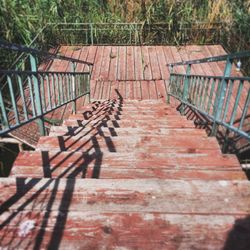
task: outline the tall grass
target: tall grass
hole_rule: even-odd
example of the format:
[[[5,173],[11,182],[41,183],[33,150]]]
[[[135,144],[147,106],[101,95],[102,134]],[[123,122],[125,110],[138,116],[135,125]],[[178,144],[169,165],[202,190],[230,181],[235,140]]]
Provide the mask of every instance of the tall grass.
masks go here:
[[[13,0],[0,0],[0,38],[10,41],[28,45],[32,40],[39,29],[49,22],[57,23],[62,22],[71,22],[75,23],[86,22],[91,22],[95,23],[104,22],[110,23],[115,22],[143,22],[146,24],[162,23],[167,23],[170,31],[183,26],[191,26],[196,22],[205,22],[201,27],[205,29],[211,27],[212,23],[217,22],[226,22],[224,33],[224,43],[229,45],[235,51],[249,48],[250,31],[249,27],[250,19],[250,0],[184,0],[110,0]],[[118,32],[113,32],[116,36]]]

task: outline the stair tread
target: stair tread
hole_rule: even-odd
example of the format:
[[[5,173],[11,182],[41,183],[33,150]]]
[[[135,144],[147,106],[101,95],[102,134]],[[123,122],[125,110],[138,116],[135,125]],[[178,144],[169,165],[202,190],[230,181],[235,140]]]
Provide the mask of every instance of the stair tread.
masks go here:
[[[58,178],[62,177],[73,178],[127,178],[187,178],[191,179],[204,178],[211,178],[234,179],[232,178],[242,179],[246,178],[239,165],[237,158],[233,155],[224,155],[218,154],[218,151],[212,150],[201,150],[201,152],[191,152],[187,150],[182,152],[172,150],[167,153],[149,153],[145,152],[115,153],[106,152],[102,152],[90,154],[78,152],[54,152],[38,151],[21,153],[16,160],[12,170],[12,175],[20,177],[30,176],[31,177],[49,177]],[[213,169],[214,173],[211,172]],[[225,177],[222,172],[226,175]]]
[[[191,180],[187,181],[183,180],[140,179],[136,180],[108,179],[99,180],[91,179],[63,179],[57,180],[42,178],[44,179],[26,179],[25,184],[14,178],[10,178],[7,180],[1,180],[0,183],[2,192],[1,199],[3,203],[18,191],[20,195],[18,203],[12,205],[10,210],[16,210],[24,201],[30,201],[20,210],[28,210],[32,208],[38,210],[46,210],[46,206],[41,206],[46,200],[50,200],[52,195],[54,198],[54,202],[49,210],[58,210],[60,205],[60,211],[67,211],[71,210],[81,211],[124,212],[160,212],[182,214],[188,213],[197,214],[244,214],[249,214],[250,210],[249,203],[250,190],[248,181],[240,180],[227,181],[223,180],[216,181],[212,180]],[[71,204],[60,204],[62,199],[66,200],[71,199]],[[37,193],[36,199],[32,195]],[[173,202],[165,202],[170,199]],[[28,197],[33,197],[32,201]],[[220,198],[225,196],[224,200]]]
[[[51,211],[50,213],[42,211],[36,212],[21,211],[12,221],[8,229],[2,230],[0,233],[3,245],[17,245],[22,249],[32,248],[33,250],[37,246],[42,249],[60,249],[64,250],[73,249],[103,249],[103,246],[118,249],[143,249],[147,250],[154,249],[221,249],[228,245],[230,249],[237,249],[240,245],[242,249],[248,249],[247,245],[249,232],[249,221],[242,215],[209,215],[179,214],[136,212],[118,213],[90,212],[71,211],[66,214],[60,211]],[[24,237],[19,237],[16,232],[20,232],[20,226],[26,219],[37,224],[32,233]],[[7,212],[3,215],[10,218],[14,212]],[[49,222],[47,226],[46,230],[41,226],[43,222]],[[244,228],[246,233],[241,233],[236,228]],[[37,239],[42,234],[43,238],[40,242]],[[237,226],[233,226],[236,221]]]
[[[136,134],[137,135],[143,135],[147,134],[156,135],[170,135],[168,134],[183,135],[191,134],[200,135],[206,135],[206,134],[205,130],[193,128],[184,128],[184,129],[169,127],[171,128],[156,128],[150,132],[146,130],[139,127],[135,128],[130,127],[124,128],[119,127],[117,128],[105,127],[99,126],[101,127],[91,128],[85,128],[77,126],[66,126],[62,125],[64,126],[53,126],[51,127],[49,136],[71,135],[71,136],[75,135],[79,136],[83,135],[87,135],[100,134],[106,136],[128,136]]]
[[[60,248],[93,249],[109,245],[127,249],[136,248],[151,249],[188,248],[199,247],[206,242],[213,249],[224,245],[228,230],[232,227],[237,219],[244,219],[250,212],[249,201],[250,185],[235,155],[225,155],[221,153],[217,140],[207,136],[206,132],[195,128],[193,122],[179,115],[174,108],[166,108],[165,104],[145,102],[144,107],[139,103],[130,102],[119,104],[100,106],[96,101],[94,112],[91,105],[83,109],[83,113],[72,115],[59,127],[52,126],[49,136],[40,137],[36,151],[19,153],[9,179],[0,179],[2,211],[0,222],[4,226],[0,233],[3,242],[14,242],[22,237],[11,238],[11,234],[17,233],[25,220],[33,221],[35,226],[19,245],[23,247],[34,245],[32,249],[46,248],[57,249],[60,242]],[[184,245],[177,245],[176,237],[180,237]]]
[[[107,137],[95,136],[89,137],[92,139],[70,136],[63,136],[53,137],[51,136],[41,137],[37,145],[37,149],[46,150],[50,149],[51,150],[55,149],[56,150],[60,149],[61,151],[72,150],[77,150],[86,151],[90,150],[94,147],[98,151],[102,149],[107,149],[113,152],[117,152],[122,149],[132,150],[138,147],[142,147],[150,149],[151,147],[160,149],[161,148],[196,148],[200,149],[202,148],[207,149],[220,148],[215,138],[199,137],[199,142],[197,145],[197,136],[193,136],[188,136],[176,138],[175,136],[163,136],[159,141],[159,136],[151,137],[152,136],[131,137]]]

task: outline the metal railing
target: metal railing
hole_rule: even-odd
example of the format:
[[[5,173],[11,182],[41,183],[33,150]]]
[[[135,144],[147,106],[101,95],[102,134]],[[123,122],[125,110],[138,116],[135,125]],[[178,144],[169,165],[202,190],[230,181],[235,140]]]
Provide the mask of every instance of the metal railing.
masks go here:
[[[90,95],[90,79],[93,64],[86,61],[76,59],[64,56],[56,55],[27,47],[0,41],[0,48],[2,48],[28,54],[30,61],[30,70],[26,71],[18,70],[0,70],[1,85],[7,82],[5,87],[0,89],[0,135],[3,135],[23,125],[31,122],[37,120],[40,130],[41,135],[45,134],[44,116],[50,112],[64,105],[72,102],[72,111],[76,113],[76,100],[85,95]],[[47,60],[60,60],[69,61],[70,69],[64,72],[46,71],[38,71],[37,58],[39,56]],[[77,72],[77,64],[86,64],[88,69],[87,72]]]
[[[140,23],[47,23],[47,30],[53,34],[61,44],[66,43],[66,44],[105,45],[105,44],[126,45],[175,44],[173,45],[180,44],[192,43],[201,44],[217,44],[221,39],[221,29],[225,23],[207,23],[199,22],[187,24],[178,23],[174,25],[170,23],[149,23],[142,22]]]
[[[212,126],[211,135],[216,135],[219,125],[221,125],[230,131],[234,132],[250,141],[250,77],[235,77],[231,75],[232,69],[240,71],[240,61],[236,62],[236,68],[234,65],[234,60],[250,57],[250,51],[238,53],[190,61],[181,62],[167,65],[170,67],[170,76],[169,91],[168,95],[177,99],[182,103],[181,112],[184,113],[184,107],[187,106],[199,112],[212,122]],[[225,62],[224,74],[221,76],[200,75],[194,74],[194,70],[195,64],[206,64],[206,66],[214,62],[221,62]],[[186,71],[185,74],[176,72],[176,68],[181,67],[182,71],[184,66]]]

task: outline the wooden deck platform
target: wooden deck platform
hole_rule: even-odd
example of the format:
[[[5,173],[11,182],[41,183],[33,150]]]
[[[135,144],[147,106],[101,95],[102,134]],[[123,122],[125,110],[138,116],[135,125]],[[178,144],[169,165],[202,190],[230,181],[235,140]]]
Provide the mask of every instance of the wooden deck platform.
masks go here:
[[[91,80],[91,85],[90,87],[92,100],[109,99],[121,97],[125,99],[137,99],[141,100],[150,99],[158,99],[165,98],[169,77],[169,70],[166,64],[176,62],[226,54],[224,50],[220,45],[213,45],[201,46],[193,45],[191,46],[178,47],[172,46],[60,46],[57,50],[59,54],[78,59],[85,60],[94,64]],[[37,124],[34,122],[11,132],[12,136],[29,145],[35,148],[40,137],[40,133]],[[193,66],[193,73],[200,74],[221,75],[224,69],[224,63],[216,63],[197,65]],[[61,71],[65,71],[70,69],[70,63],[58,60],[40,65],[40,70]],[[48,114],[47,118],[55,120],[59,120],[66,119],[71,113],[72,107],[70,104]],[[88,67],[78,63],[76,71],[89,71]],[[233,75],[240,74],[233,68]],[[180,67],[180,72],[184,72],[184,68]],[[81,106],[85,103],[83,99]]]

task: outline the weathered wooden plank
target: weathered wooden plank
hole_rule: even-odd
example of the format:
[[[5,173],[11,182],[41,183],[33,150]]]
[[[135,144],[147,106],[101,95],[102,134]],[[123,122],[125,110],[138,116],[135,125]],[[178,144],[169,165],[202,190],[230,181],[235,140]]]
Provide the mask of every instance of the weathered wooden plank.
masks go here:
[[[142,55],[141,46],[135,46],[134,49],[135,65],[135,79],[133,80],[143,80],[143,72]]]
[[[152,74],[152,78],[153,80],[157,80],[162,79],[161,71],[159,65],[159,63],[157,57],[157,53],[155,47],[156,46],[152,46],[148,47],[148,50],[150,63]]]
[[[164,98],[165,100],[167,93],[167,88],[166,90],[165,80],[157,80],[156,83],[156,90],[158,98]]]
[[[126,61],[126,56],[127,52],[126,54],[127,47],[125,46],[120,46],[119,48],[119,52],[118,69],[118,80],[126,80],[126,66],[127,68]]]
[[[178,214],[129,212],[127,213],[107,213],[83,212],[75,211],[64,213],[53,211],[49,213],[45,212],[38,212],[34,211],[30,213],[24,211],[18,213],[13,220],[12,225],[8,228],[5,226],[1,232],[2,245],[11,248],[16,248],[17,244],[20,248],[25,249],[37,247],[45,249],[105,249],[146,249],[144,250],[156,249],[237,249],[239,244],[243,250],[248,248],[248,235],[245,230],[249,225],[249,221],[246,216],[224,215],[200,215]],[[18,236],[21,223],[25,220],[31,220],[35,220],[36,226],[32,232],[25,237]],[[5,212],[4,217],[11,217],[15,212]],[[43,239],[39,240],[39,235],[43,235]],[[46,229],[41,225],[47,224]],[[51,227],[47,222],[51,221]],[[244,228],[244,231],[237,228]]]
[[[21,196],[18,203],[12,204],[8,211],[36,209],[38,211],[47,211],[60,209],[61,212],[66,211],[78,211],[85,212],[94,211],[99,213],[106,212],[150,212],[157,213],[215,215],[248,215],[250,211],[249,200],[250,190],[248,181],[234,180],[236,181],[210,181],[194,180],[190,181],[178,180],[157,180],[153,179],[123,180],[116,181],[112,180],[107,180],[97,181],[93,179],[80,180],[68,179],[53,180],[51,179],[31,180],[29,179],[25,182],[20,181],[16,183],[16,179],[5,181],[1,181],[1,185],[9,188],[9,192],[0,197],[5,201],[16,194],[16,189]],[[7,216],[0,216],[1,223]],[[53,199],[48,209],[47,205],[49,200]],[[2,202],[2,208],[9,205]]]
[[[111,51],[112,47],[110,46],[106,46],[104,47],[104,51],[103,53],[101,66],[100,73],[100,77],[99,75],[100,80],[104,81],[108,80],[109,74],[110,64],[112,55]]]
[[[167,63],[164,53],[163,46],[155,46],[155,48],[157,55],[159,65],[160,69],[160,71],[162,79],[169,79],[168,68],[166,64],[167,64]]]
[[[199,143],[197,146],[197,137],[189,136],[177,138],[169,136],[164,137],[160,140],[158,138],[143,136],[139,138],[130,138],[126,137],[122,138],[121,137],[117,138],[113,137],[114,138],[107,137],[101,138],[97,138],[93,135],[91,139],[79,138],[74,138],[71,136],[65,136],[61,137],[41,137],[37,145],[37,149],[46,150],[57,150],[59,149],[63,151],[70,150],[87,150],[94,146],[103,147],[113,152],[131,147],[142,147],[173,148],[189,148],[208,149],[219,148],[216,139],[212,138],[199,138]],[[121,126],[121,123],[115,120],[104,122],[104,126],[112,127],[116,128]],[[146,129],[154,128],[153,126],[147,125],[142,124],[146,122],[140,123],[133,123],[133,125],[128,122],[127,127],[131,126],[138,127],[140,126]],[[92,126],[95,126],[95,123],[92,123]]]
[[[134,47],[132,46],[127,46],[126,57],[126,61],[127,59],[126,64],[127,65],[126,67],[127,71],[126,69],[126,80],[135,80],[135,64],[134,51]]]
[[[113,81],[117,79],[117,69],[119,57],[118,52],[119,54],[118,47],[114,46],[113,45],[111,49],[110,60],[110,64],[108,80],[109,80]]]
[[[158,99],[157,91],[156,87],[156,83],[155,81],[151,81],[148,83],[149,87],[149,96],[150,98],[148,99]]]
[[[100,73],[101,69],[102,60],[104,48],[104,46],[98,46],[95,59],[92,75],[92,79],[94,80],[98,80],[99,78]]]
[[[149,81],[140,81],[141,85],[142,97],[142,99],[150,99],[149,88]]]
[[[147,46],[143,46],[141,47],[142,55],[142,62],[143,72],[144,78],[142,79],[148,80],[152,80],[152,72],[150,63],[150,59],[148,51],[148,47]]]

